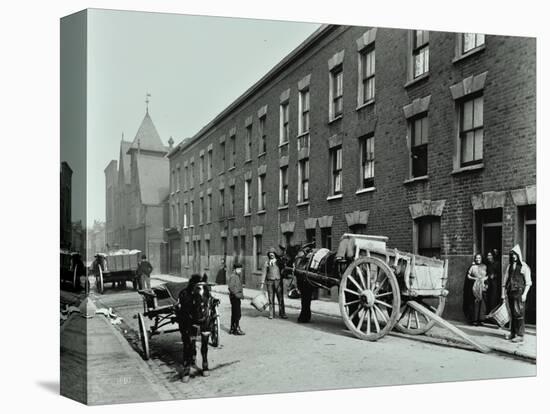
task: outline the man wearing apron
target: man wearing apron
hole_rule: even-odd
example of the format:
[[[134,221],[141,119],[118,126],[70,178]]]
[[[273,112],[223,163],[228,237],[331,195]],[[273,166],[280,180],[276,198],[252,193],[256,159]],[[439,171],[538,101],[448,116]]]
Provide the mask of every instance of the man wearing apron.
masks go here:
[[[515,245],[509,254],[509,263],[504,274],[502,276],[502,292],[501,296],[504,302],[508,297],[508,303],[511,315],[510,329],[510,333],[505,336],[505,339],[518,343],[523,342],[525,327],[524,319],[525,315],[525,304],[528,292],[532,283],[530,268],[522,259],[521,251],[519,245]]]

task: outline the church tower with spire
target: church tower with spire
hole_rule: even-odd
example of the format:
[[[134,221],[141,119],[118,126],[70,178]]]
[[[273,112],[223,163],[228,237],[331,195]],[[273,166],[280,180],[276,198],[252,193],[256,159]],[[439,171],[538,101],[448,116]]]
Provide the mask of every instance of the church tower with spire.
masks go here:
[[[164,234],[163,209],[163,202],[168,195],[169,187],[169,161],[166,157],[169,148],[164,145],[150,115],[149,104],[151,95],[147,92],[145,101],[146,105],[145,115],[132,141],[121,140],[119,157],[117,190],[115,196],[115,213],[112,221],[112,228],[106,231],[114,235],[114,247],[141,250],[152,264],[156,273],[161,272],[161,252]]]

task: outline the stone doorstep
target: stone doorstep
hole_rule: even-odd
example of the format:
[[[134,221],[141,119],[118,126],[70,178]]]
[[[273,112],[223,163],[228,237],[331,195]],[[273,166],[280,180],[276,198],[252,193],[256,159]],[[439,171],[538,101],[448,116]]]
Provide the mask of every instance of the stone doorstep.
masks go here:
[[[485,341],[483,343],[498,353],[502,353],[531,361],[536,361],[536,327],[530,326],[526,330],[526,337],[534,336],[535,338],[526,338],[526,343],[523,345],[514,345],[498,338],[493,339],[490,344]],[[341,318],[338,302],[322,301],[317,300],[312,303],[312,313],[329,317]],[[455,344],[462,348],[470,346],[442,328],[435,326],[436,330],[433,329],[424,336],[438,340],[442,340],[451,346]],[[151,277],[165,281],[186,281],[186,278],[168,275],[157,275]],[[301,306],[299,299],[295,299],[285,298],[285,306],[289,308],[299,310]],[[243,293],[246,300],[251,300],[261,292],[260,290],[244,288]],[[481,332],[485,331],[493,333],[498,328],[485,325],[480,327],[473,327],[469,326],[466,328],[476,331]],[[220,294],[228,295],[227,285],[218,285],[213,287],[214,292]],[[535,339],[535,350],[529,350],[518,348],[523,346]],[[397,334],[401,336],[412,339],[419,339],[420,336]],[[456,326],[460,328],[465,326],[462,322],[450,321]],[[496,341],[501,341],[504,343],[491,343]],[[479,340],[479,337],[475,336],[473,338]]]

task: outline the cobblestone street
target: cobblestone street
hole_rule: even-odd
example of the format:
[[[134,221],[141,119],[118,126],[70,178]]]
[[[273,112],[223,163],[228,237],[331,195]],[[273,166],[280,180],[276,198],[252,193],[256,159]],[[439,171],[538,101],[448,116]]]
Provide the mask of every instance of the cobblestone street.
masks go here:
[[[288,320],[276,319],[272,320],[250,307],[248,301],[243,301],[243,316],[241,325],[247,336],[239,337],[228,334],[230,311],[228,296],[217,294],[221,301],[220,309],[222,326],[221,345],[217,348],[210,347],[209,356],[211,375],[206,379],[193,370],[191,381],[184,385],[180,380],[179,372],[182,368],[182,345],[179,333],[169,333],[151,338],[151,359],[146,362],[155,377],[175,398],[215,397],[264,393],[301,391],[402,384],[423,383],[427,377],[433,382],[530,376],[536,375],[536,365],[507,357],[435,345],[389,335],[376,343],[361,341],[347,332],[341,319],[317,315],[314,323],[304,325],[296,323],[297,313],[291,308]],[[132,291],[107,290],[105,295],[99,297],[97,306],[111,307],[125,322],[118,327],[136,352],[136,358],[141,358],[137,322],[133,316],[142,310],[141,296]]]

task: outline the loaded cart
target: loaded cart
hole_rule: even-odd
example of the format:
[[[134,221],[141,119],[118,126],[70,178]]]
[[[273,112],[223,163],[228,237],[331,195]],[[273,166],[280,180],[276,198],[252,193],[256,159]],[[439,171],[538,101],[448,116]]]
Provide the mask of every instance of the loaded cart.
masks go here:
[[[297,255],[291,268],[286,269],[297,277],[305,279],[311,286],[329,290],[335,286],[339,286],[339,305],[341,314],[347,328],[358,338],[373,341],[380,339],[395,328],[402,333],[416,335],[425,333],[437,323],[453,331],[485,353],[486,349],[465,336],[462,332],[441,318],[445,305],[447,295],[448,261],[386,248],[387,237],[353,234],[344,234],[340,241],[338,251],[334,252],[327,249],[306,248]]]
[[[132,250],[122,249],[108,254],[102,253],[97,253],[92,268],[96,281],[96,289],[98,293],[103,293],[106,283],[112,283],[113,288],[117,284],[126,288],[126,282],[131,282],[134,289],[137,290],[139,286],[137,271],[141,254],[141,250]]]

